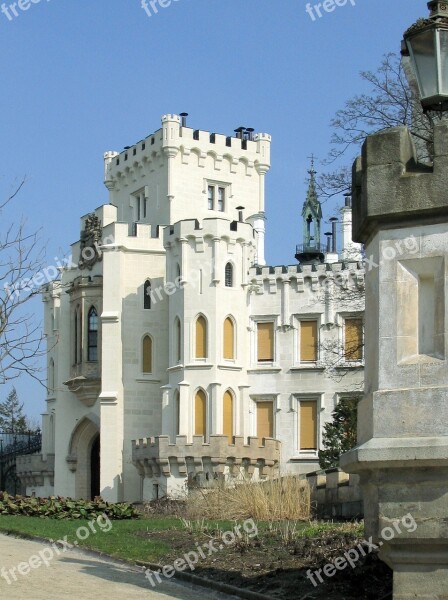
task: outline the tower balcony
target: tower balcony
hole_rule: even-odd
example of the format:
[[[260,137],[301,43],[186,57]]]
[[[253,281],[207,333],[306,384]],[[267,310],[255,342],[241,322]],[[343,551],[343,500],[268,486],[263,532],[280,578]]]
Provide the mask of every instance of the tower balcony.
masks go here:
[[[100,365],[99,361],[93,362],[84,362],[77,365],[73,365],[71,369],[71,375],[70,379],[64,382],[70,392],[74,393],[83,404],[88,407],[92,407],[95,403],[99,395],[101,388]]]
[[[320,264],[324,262],[325,256],[326,248],[324,244],[317,243],[312,245],[310,244],[300,244],[296,246],[296,251],[295,258],[302,264]]]

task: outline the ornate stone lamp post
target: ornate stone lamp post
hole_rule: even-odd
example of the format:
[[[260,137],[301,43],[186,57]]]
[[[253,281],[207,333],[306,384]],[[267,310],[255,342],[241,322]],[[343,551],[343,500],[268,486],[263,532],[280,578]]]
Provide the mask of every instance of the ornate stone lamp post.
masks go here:
[[[394,569],[394,600],[446,600],[448,596],[448,195],[448,125],[441,120],[434,129],[434,158],[432,164],[419,164],[410,132],[405,128],[394,128],[369,136],[364,143],[361,157],[355,162],[353,174],[353,240],[366,244],[366,254],[375,266],[366,273],[366,370],[365,394],[359,406],[358,447],[341,458],[341,465],[346,471],[360,473],[364,496],[366,537],[371,536],[381,546],[380,557]],[[427,111],[448,110],[448,3],[434,0],[428,3],[431,13],[429,20],[420,20],[405,33],[405,40],[419,83],[423,108]]]
[[[420,19],[405,32],[403,44],[403,54],[409,55],[419,88],[422,106],[425,111],[446,111],[448,107],[448,2],[440,0],[433,0],[427,3],[431,15],[428,19]]]

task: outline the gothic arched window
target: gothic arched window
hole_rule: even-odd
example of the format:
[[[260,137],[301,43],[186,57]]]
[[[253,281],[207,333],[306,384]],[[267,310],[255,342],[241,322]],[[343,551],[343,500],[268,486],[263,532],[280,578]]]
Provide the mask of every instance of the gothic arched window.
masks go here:
[[[152,373],[153,350],[153,346],[152,339],[149,335],[146,335],[143,340],[142,357],[143,373],[148,374]]]
[[[205,318],[201,314],[196,320],[196,347],[195,358],[207,358],[207,323]]]
[[[98,361],[98,316],[96,308],[92,306],[88,313],[88,361]]]
[[[228,287],[233,287],[233,266],[231,263],[227,263],[225,267],[225,286]]]
[[[150,280],[146,280],[144,286],[144,309],[151,309],[151,282]]]

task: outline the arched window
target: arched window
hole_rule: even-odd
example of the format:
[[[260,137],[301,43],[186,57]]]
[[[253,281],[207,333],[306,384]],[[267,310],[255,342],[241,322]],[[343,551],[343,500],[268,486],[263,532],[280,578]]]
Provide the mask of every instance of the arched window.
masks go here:
[[[144,284],[144,309],[151,309],[151,282],[150,280],[146,280]]]
[[[233,425],[234,403],[233,394],[228,390],[224,393],[223,404],[223,434],[229,437],[229,443],[233,443],[234,428]]]
[[[174,330],[174,343],[175,355],[175,359],[178,363],[182,361],[182,343],[181,324],[180,319],[176,317],[175,321]]]
[[[224,359],[231,360],[235,359],[235,327],[232,318],[227,317],[224,322],[224,333],[223,337],[224,341],[223,346],[223,355]]]
[[[196,352],[195,354],[196,358],[207,358],[207,323],[205,318],[202,315],[197,318],[196,323]]]
[[[175,436],[180,435],[180,395],[178,390],[176,390],[175,393],[174,398],[175,420]]]
[[[51,394],[54,392],[55,386],[55,379],[54,362],[53,358],[50,358],[48,369],[48,380],[47,385],[48,389],[48,393]]]
[[[152,338],[148,335],[146,335],[143,340],[142,353],[142,359],[143,373],[148,374],[152,373],[153,347]]]
[[[206,396],[204,390],[198,390],[195,397],[195,435],[207,436],[206,427]]]
[[[74,349],[74,364],[80,364],[82,361],[82,314],[81,307],[77,306],[75,310],[74,317]]]
[[[227,263],[225,267],[225,286],[228,287],[233,287],[233,266],[231,263]]]
[[[98,317],[97,312],[95,307],[91,307],[88,314],[88,361],[98,361]]]

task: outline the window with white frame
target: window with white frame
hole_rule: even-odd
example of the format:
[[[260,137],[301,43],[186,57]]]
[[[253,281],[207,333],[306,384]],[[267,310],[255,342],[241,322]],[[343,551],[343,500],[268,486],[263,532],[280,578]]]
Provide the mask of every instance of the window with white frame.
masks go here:
[[[212,210],[222,212],[226,211],[226,206],[227,186],[224,184],[209,182],[207,186],[207,196],[208,210]]]
[[[143,189],[133,194],[134,216],[135,222],[139,222],[146,219],[147,215],[147,202],[148,200],[145,193],[145,189]]]
[[[297,406],[298,424],[298,448],[301,453],[316,453],[318,449],[318,433],[319,429],[318,416],[318,398],[299,398]]]
[[[270,363],[274,362],[275,345],[274,330],[274,322],[257,322],[257,363]]]
[[[343,354],[346,362],[359,362],[363,360],[364,335],[363,330],[363,319],[359,316],[347,316],[344,318],[343,341]]]
[[[318,361],[319,339],[319,325],[317,319],[299,319],[299,359],[300,363],[314,363]]]

